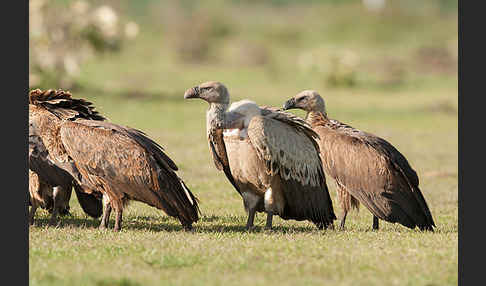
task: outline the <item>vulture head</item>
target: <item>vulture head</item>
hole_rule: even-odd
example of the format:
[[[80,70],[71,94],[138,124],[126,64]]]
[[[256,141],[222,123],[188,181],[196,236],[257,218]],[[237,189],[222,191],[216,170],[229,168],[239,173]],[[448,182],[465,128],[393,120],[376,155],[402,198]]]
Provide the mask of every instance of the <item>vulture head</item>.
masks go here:
[[[210,103],[229,104],[229,93],[226,87],[222,83],[214,81],[209,81],[194,87],[187,90],[184,95],[184,99],[199,98],[204,100]]]
[[[304,110],[308,112],[321,112],[326,114],[325,103],[323,99],[317,91],[311,90],[304,90],[292,98],[286,101],[283,106],[283,110],[296,109],[300,109]]]

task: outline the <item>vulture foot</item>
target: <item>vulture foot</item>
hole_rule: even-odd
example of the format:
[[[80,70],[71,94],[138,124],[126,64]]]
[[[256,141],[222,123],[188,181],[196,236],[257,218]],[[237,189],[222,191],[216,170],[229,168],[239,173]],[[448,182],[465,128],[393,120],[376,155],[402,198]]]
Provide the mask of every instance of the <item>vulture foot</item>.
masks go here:
[[[254,207],[253,209],[249,209],[249,213],[247,223],[245,228],[247,231],[251,231],[252,228],[254,228],[254,218],[256,213],[256,209]]]
[[[190,232],[194,231],[193,230],[192,224],[182,224],[184,231]]]
[[[48,225],[51,226],[57,226],[59,222],[57,216],[57,210],[56,208],[53,212],[53,213],[50,219],[49,218],[49,222]]]
[[[379,221],[377,217],[375,216],[373,216],[373,224],[372,229],[374,230],[378,230],[379,228]]]
[[[34,225],[34,218],[37,207],[32,206],[30,211],[29,214],[29,223],[30,225]]]
[[[101,222],[99,226],[98,227],[99,230],[104,230],[108,229],[108,225],[106,222],[106,224],[102,222]]]
[[[272,225],[273,213],[269,212],[268,214],[267,212],[267,218],[265,228],[265,230],[270,230],[272,229]]]
[[[48,226],[52,227],[56,227],[58,226],[60,222],[56,219],[52,220],[54,219],[50,219],[48,223]]]
[[[347,215],[347,211],[343,211],[341,218],[340,226],[340,230],[343,231],[345,230],[345,223]]]

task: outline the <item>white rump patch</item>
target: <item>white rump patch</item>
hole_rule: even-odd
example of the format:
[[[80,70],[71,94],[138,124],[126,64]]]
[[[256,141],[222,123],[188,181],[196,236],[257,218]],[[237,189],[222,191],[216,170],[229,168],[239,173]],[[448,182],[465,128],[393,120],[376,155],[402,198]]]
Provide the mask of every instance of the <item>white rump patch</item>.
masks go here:
[[[271,205],[273,203],[272,198],[272,189],[270,188],[268,189],[267,190],[264,195],[264,201],[265,205]]]
[[[224,129],[223,132],[223,136],[239,136],[240,132],[240,129],[234,128],[236,129]]]

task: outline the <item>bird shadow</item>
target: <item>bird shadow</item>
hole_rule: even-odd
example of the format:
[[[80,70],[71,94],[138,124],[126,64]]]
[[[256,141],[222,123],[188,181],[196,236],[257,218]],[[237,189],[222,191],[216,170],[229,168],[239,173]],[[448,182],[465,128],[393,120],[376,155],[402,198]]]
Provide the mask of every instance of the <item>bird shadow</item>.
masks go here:
[[[238,221],[228,221],[236,218],[240,220],[242,218],[223,216],[213,216],[208,216],[202,217],[199,222],[193,224],[192,230],[188,231],[184,229],[177,219],[169,217],[138,216],[130,219],[126,219],[122,221],[122,229],[140,231],[163,232],[176,232],[185,231],[195,233],[282,233],[280,234],[290,233],[324,231],[311,226],[287,226],[281,225],[273,226],[271,230],[267,230],[264,226],[256,225],[248,231],[246,228],[246,223],[242,223]],[[68,228],[89,229],[98,228],[100,224],[100,220],[91,218],[82,218],[69,216],[59,218],[56,225],[49,225],[49,218],[36,218],[33,227],[42,228]],[[114,224],[114,220],[110,219],[108,229],[112,231]]]
[[[165,216],[161,217],[145,216],[138,216],[128,219],[122,220],[122,230],[158,232],[178,232],[201,233],[252,233],[281,234],[304,233],[320,233],[333,232],[337,233],[356,232],[361,232],[386,233],[393,232],[397,233],[408,232],[423,232],[428,233],[427,231],[413,230],[403,227],[397,226],[382,228],[378,230],[373,230],[369,227],[356,226],[342,230],[336,225],[332,228],[320,230],[314,226],[309,224],[301,226],[280,224],[274,226],[269,230],[262,225],[255,224],[249,231],[246,228],[245,218],[234,216],[223,216],[212,215],[201,217],[199,222],[193,224],[192,230],[185,230],[177,219]],[[36,218],[33,227],[44,228],[62,228],[97,229],[101,223],[99,219],[65,216],[58,219],[58,222],[55,226],[49,225],[49,218]],[[439,228],[432,233],[450,233],[457,232],[457,229]],[[108,230],[113,230],[114,223],[114,219],[110,219]]]

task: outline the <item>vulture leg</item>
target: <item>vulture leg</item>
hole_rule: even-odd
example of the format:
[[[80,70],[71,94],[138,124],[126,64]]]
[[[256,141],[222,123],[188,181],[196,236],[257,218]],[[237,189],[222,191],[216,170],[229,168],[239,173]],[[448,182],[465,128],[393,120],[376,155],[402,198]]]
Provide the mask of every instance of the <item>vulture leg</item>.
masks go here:
[[[60,209],[62,205],[61,199],[62,197],[62,192],[64,191],[63,187],[59,186],[53,188],[53,208],[51,217],[49,221],[49,225],[54,226],[57,224],[57,217]]]
[[[347,210],[343,209],[341,217],[340,230],[344,230],[345,228],[345,222],[347,215],[348,211],[347,213]]]
[[[373,227],[372,225],[373,230],[378,230],[379,228],[379,223],[378,216],[377,218],[374,214],[373,216]]]
[[[183,219],[179,218],[180,223],[181,221],[181,225],[182,225],[184,230],[186,231],[190,231],[194,228],[192,228],[192,224],[189,222],[187,222]]]
[[[70,210],[69,203],[71,196],[72,190],[72,186],[73,185],[69,184],[65,186],[58,186],[53,189],[53,201],[55,205],[55,208],[57,208],[57,214],[60,215],[70,215],[69,208]]]
[[[115,210],[116,218],[115,222],[114,231],[119,231],[121,230],[122,214],[122,209],[120,208],[116,208]]]
[[[106,195],[103,195],[103,213],[100,225],[99,226],[100,229],[106,229],[108,228],[109,220],[112,208],[111,205],[110,201]]]
[[[269,230],[272,229],[272,225],[273,213],[269,212],[267,213],[267,217],[265,229]]]
[[[30,203],[32,204],[31,208],[29,212],[29,224],[32,225],[34,224],[34,218],[36,211],[38,207],[38,203],[34,202]]]
[[[263,211],[264,207],[264,203],[263,198],[253,193],[252,191],[248,190],[242,190],[242,194],[245,208],[248,212],[248,218],[247,222],[246,229],[249,230],[253,227],[254,219],[257,210],[259,210]]]
[[[254,219],[256,212],[256,208],[250,208],[248,211],[248,218],[246,226],[246,230],[251,230],[249,229],[253,228]]]

